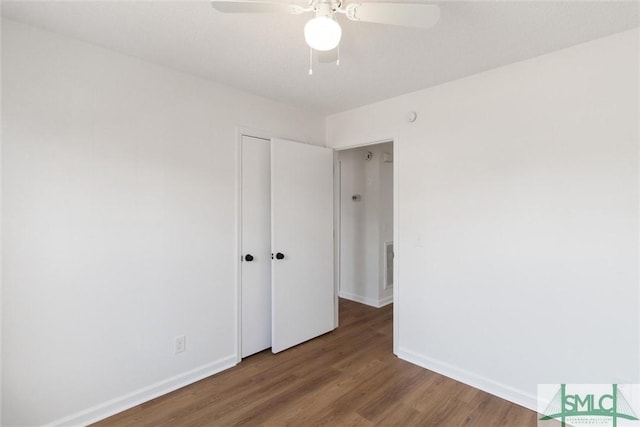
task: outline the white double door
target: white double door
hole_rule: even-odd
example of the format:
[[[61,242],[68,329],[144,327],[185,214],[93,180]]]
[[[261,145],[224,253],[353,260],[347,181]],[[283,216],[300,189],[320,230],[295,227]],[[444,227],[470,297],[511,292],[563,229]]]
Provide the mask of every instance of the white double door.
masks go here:
[[[241,356],[245,357],[270,347],[276,353],[328,332],[334,328],[333,237],[333,151],[326,148],[278,139],[267,140],[243,135],[241,142],[241,255]]]

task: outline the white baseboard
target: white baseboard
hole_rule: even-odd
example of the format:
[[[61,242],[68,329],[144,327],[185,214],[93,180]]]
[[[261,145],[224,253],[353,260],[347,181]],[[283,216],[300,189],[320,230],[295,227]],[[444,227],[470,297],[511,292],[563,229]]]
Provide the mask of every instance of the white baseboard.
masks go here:
[[[156,383],[120,397],[111,400],[47,424],[47,427],[60,426],[84,426],[101,420],[175,390],[183,387],[232,367],[236,365],[236,355],[227,357],[165,380]]]
[[[378,307],[382,307],[387,305],[393,303],[393,295],[391,295],[384,298],[380,299],[378,303]]]
[[[386,297],[379,300],[349,293],[348,292],[340,291],[339,293],[339,297],[364,304],[372,307],[379,308],[389,304],[393,302],[393,296]]]
[[[481,376],[437,360],[401,348],[398,352],[397,356],[402,359],[422,367],[491,394],[537,412],[537,398],[536,396],[514,388],[507,385]]]

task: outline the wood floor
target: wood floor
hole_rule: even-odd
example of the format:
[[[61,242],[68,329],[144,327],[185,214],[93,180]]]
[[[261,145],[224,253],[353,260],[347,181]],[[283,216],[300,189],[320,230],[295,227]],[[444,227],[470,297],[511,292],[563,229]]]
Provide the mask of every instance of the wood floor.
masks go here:
[[[276,355],[268,350],[247,358],[233,368],[99,422],[96,426],[225,426],[231,425],[264,426],[476,426],[480,427],[509,426],[519,427],[536,426],[536,414],[529,410],[396,358],[392,353],[392,305],[376,309],[346,300],[340,300],[340,327],[333,332]]]

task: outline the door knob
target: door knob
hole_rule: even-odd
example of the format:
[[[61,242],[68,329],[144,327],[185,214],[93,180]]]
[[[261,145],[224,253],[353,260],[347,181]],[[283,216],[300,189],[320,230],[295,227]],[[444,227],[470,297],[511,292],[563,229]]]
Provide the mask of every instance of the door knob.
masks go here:
[[[245,255],[244,259],[249,262],[254,260],[254,257],[250,254],[246,254],[248,255]]]
[[[283,253],[279,252],[277,253],[276,254],[276,259],[280,260],[285,258],[285,255]]]

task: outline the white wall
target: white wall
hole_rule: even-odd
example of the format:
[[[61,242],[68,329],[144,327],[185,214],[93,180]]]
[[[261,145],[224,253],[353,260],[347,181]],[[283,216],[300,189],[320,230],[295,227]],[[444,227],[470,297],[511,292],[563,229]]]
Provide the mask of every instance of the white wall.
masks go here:
[[[396,245],[398,260],[397,306],[399,315],[398,356],[534,408],[537,383],[603,383],[640,381],[638,260],[639,56],[638,30],[632,30],[436,87],[328,117],[327,122],[328,145],[347,147],[396,135],[398,210]],[[404,117],[411,110],[418,112],[418,120],[410,125]]]
[[[392,288],[384,289],[384,242],[393,240],[393,164],[383,162],[383,153],[393,153],[392,143],[386,143],[340,151],[338,157],[340,164],[340,208],[341,212],[340,223],[340,296],[349,299],[373,306],[379,307],[392,302]],[[372,160],[366,160],[366,152],[372,152]],[[352,200],[353,195],[358,195],[362,198],[358,201]]]
[[[2,108],[3,256],[2,261],[3,425],[39,425],[68,417],[67,423],[79,424],[233,365],[236,360],[236,126],[255,128],[278,136],[317,143],[324,141],[324,124],[315,115],[34,28],[2,20]],[[174,356],[174,337],[187,335],[187,352]]]

